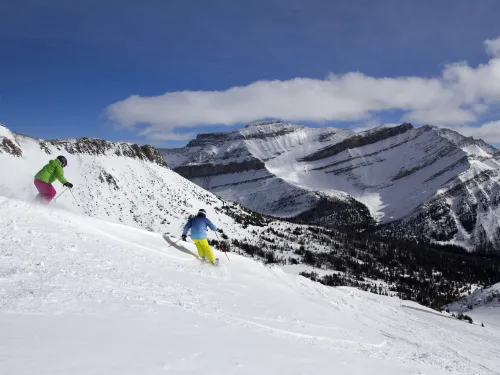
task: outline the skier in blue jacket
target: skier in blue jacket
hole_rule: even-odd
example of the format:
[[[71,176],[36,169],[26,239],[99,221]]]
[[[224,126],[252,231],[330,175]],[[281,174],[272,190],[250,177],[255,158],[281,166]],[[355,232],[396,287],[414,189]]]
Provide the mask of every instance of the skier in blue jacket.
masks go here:
[[[195,244],[199,255],[202,260],[208,259],[212,264],[217,265],[218,263],[218,259],[216,259],[207,239],[207,227],[214,231],[218,230],[216,227],[206,216],[206,212],[204,209],[200,209],[196,217],[191,218],[184,227],[183,233],[181,239],[186,242],[187,233],[191,228],[191,237]]]

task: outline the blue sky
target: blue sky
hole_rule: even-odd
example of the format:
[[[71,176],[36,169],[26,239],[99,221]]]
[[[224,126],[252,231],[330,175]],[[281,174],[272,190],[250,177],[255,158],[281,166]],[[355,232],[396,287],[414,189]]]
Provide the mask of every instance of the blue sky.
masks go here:
[[[493,0],[474,2],[466,0],[416,1],[333,1],[255,0],[251,1],[157,0],[130,1],[0,0],[0,122],[15,131],[42,138],[97,137],[113,140],[127,140],[166,146],[181,146],[195,133],[233,129],[252,119],[277,117],[296,122],[359,127],[371,124],[402,121],[401,110],[415,123],[436,121],[439,125],[457,127],[468,124],[463,133],[482,136],[492,143],[498,142],[496,128],[500,126],[499,95],[485,74],[476,74],[473,85],[478,94],[471,100],[460,99],[472,84],[464,77],[450,99],[431,109],[427,102],[412,106],[421,97],[446,96],[449,92],[435,89],[435,78],[449,86],[447,78],[441,78],[448,64],[464,61],[475,71],[479,65],[497,60],[496,47],[491,47],[489,56],[484,41],[500,38],[500,2]],[[322,102],[319,108],[303,99],[318,90],[331,96],[313,96],[314,103]],[[365,91],[378,92],[390,85],[383,98],[373,93],[367,98]],[[466,77],[464,66],[454,68],[453,74]],[[307,106],[307,110],[292,111],[282,106],[292,107]],[[399,95],[409,97],[404,103],[393,102]],[[384,76],[400,80],[390,83],[383,81]],[[332,91],[350,100],[343,103]],[[495,64],[488,71],[494,75]]]

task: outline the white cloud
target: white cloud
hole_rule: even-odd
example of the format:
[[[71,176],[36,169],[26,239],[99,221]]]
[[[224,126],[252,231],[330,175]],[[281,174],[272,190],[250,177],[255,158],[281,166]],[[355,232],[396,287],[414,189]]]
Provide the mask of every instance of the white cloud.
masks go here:
[[[433,125],[448,125],[460,123],[468,123],[473,121],[476,119],[474,112],[455,107],[447,108],[430,108],[419,110],[415,110],[404,116],[404,121],[415,123],[423,123]]]
[[[481,139],[489,143],[500,143],[500,121],[496,121],[492,122],[486,123],[478,127],[466,126],[457,126],[450,128],[467,137],[471,136],[477,139]]]
[[[500,101],[500,39],[485,41],[485,47],[493,58],[485,64],[474,68],[463,62],[447,65],[439,78],[411,77],[375,78],[356,72],[339,75],[330,74],[325,80],[302,78],[297,78],[285,81],[258,81],[245,86],[233,87],[223,91],[192,91],[172,92],[153,97],[131,96],[107,107],[108,116],[122,127],[133,129],[139,124],[147,124],[143,134],[158,139],[185,139],[185,134],[175,133],[175,129],[214,124],[232,125],[267,118],[278,118],[291,121],[348,121],[365,120],[380,111],[393,110],[403,111],[402,120],[440,125],[448,125],[469,123],[477,120],[477,115],[486,111],[491,104]]]
[[[475,113],[480,114],[488,111],[488,106],[482,103],[476,103],[478,104],[473,104],[473,106],[472,107]]]
[[[471,67],[465,63],[457,63],[448,65],[443,72],[443,79],[449,90],[453,93],[456,104],[474,104],[482,100],[489,102],[500,100],[500,56],[490,60],[487,64],[481,65],[476,68]]]
[[[314,121],[337,120],[355,120],[365,117],[369,111],[376,111],[397,108],[411,109],[428,106],[436,102],[446,102],[448,94],[438,81],[415,78],[386,78],[378,79],[366,76],[360,73],[350,73],[343,76],[331,76],[324,80],[298,78],[287,81],[259,81],[243,87],[234,87],[224,91],[215,92],[199,91],[188,91],[169,93],[156,97],[148,97],[132,96],[109,107],[108,112],[112,119],[126,127],[131,127],[140,122],[150,123],[154,125],[183,127],[204,124],[231,124],[251,121],[257,118],[274,117],[281,117],[292,120],[310,120]]]
[[[149,127],[139,132],[138,136],[145,136],[149,139],[154,141],[158,141],[175,140],[175,141],[188,140],[194,136],[194,132],[184,133],[179,133],[167,131],[163,131],[155,130],[153,127]]]
[[[492,40],[486,40],[485,43],[485,47],[487,52],[492,56],[496,56],[496,57],[500,56],[500,37],[497,38]]]

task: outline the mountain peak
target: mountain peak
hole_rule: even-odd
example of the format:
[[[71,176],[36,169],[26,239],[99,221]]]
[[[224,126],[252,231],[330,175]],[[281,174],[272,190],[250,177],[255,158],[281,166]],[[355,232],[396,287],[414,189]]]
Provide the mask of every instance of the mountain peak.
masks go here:
[[[494,147],[481,139],[477,139],[471,136],[467,137],[453,130],[445,128],[432,127],[437,131],[439,135],[447,139],[454,144],[461,148],[469,154],[475,154],[479,156],[490,157],[499,151]]]
[[[11,131],[4,125],[0,123],[0,137],[6,137],[11,135]]]
[[[245,128],[259,127],[273,125],[281,125],[279,124],[285,125],[285,123],[283,121],[279,120],[270,120],[268,121],[263,121],[253,122],[246,125]]]
[[[227,141],[233,141],[244,138],[240,134],[238,130],[237,131],[227,132],[203,133],[197,134],[196,138],[189,141],[185,148],[198,147],[204,147],[217,146],[222,144]]]
[[[245,136],[250,134],[261,133],[271,134],[273,133],[285,131],[287,132],[291,132],[296,130],[306,128],[303,126],[284,122],[280,120],[274,120],[272,121],[256,122],[248,124],[242,129],[240,129],[240,133]]]

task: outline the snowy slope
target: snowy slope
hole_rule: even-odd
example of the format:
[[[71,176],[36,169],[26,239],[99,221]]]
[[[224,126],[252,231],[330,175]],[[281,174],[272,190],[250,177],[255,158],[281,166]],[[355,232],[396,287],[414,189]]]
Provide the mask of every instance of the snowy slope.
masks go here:
[[[500,159],[496,149],[482,141],[465,137],[451,130],[427,126],[415,129],[410,123],[392,127],[381,127],[357,134],[337,129],[327,128],[315,129],[277,122],[267,122],[250,125],[243,129],[229,133],[200,135],[183,149],[162,150],[164,157],[178,172],[199,185],[224,197],[237,201],[254,210],[278,216],[290,216],[319,208],[319,194],[354,205],[356,201],[366,205],[371,215],[381,223],[389,223],[412,217],[412,226],[417,229],[410,236],[421,236],[439,242],[459,244],[469,248],[489,246],[500,250],[499,204],[500,200]],[[444,202],[445,215],[434,215],[428,212],[439,211]],[[345,215],[348,222],[352,215]]]
[[[497,374],[500,367],[500,328],[471,325],[423,310],[403,307],[397,299],[378,296],[348,288],[330,288],[232,254],[230,263],[219,254],[222,263],[219,268],[200,264],[191,256],[167,246],[161,235],[56,209],[40,208],[15,200],[0,198],[0,337],[0,369],[7,374],[161,374],[165,373],[202,374],[363,374]]]
[[[484,280],[484,275],[463,265],[456,259],[448,259],[448,264],[454,264],[453,272],[442,268],[442,261],[434,259],[437,271],[441,271],[444,277],[437,280],[427,267],[429,259],[419,255],[427,254],[422,248],[405,250],[387,258],[389,249],[383,241],[371,240],[369,249],[366,240],[345,236],[334,229],[328,230],[308,225],[300,225],[264,217],[231,202],[226,202],[170,170],[157,150],[149,146],[139,146],[128,143],[113,143],[97,139],[80,139],[45,141],[20,135],[0,127],[0,174],[9,177],[0,180],[0,196],[19,198],[31,202],[36,193],[33,183],[33,175],[49,160],[62,153],[68,157],[69,165],[65,170],[67,179],[76,185],[73,190],[77,201],[58,182],[54,184],[62,195],[50,206],[155,232],[179,236],[188,217],[202,207],[206,209],[209,217],[225,233],[219,233],[219,237],[231,251],[259,259],[265,262],[283,264],[287,272],[297,273],[302,271],[340,275],[333,284],[329,279],[328,285],[348,285],[382,294],[398,292],[402,296],[433,306],[438,306],[460,296],[459,289]],[[396,272],[403,274],[412,273],[419,269],[411,286],[402,279],[394,276]],[[350,210],[348,201],[344,213],[348,223],[356,214],[356,210]],[[217,238],[210,230],[208,237],[214,247],[220,246]],[[319,203],[331,209],[331,201],[323,200]],[[496,264],[484,264],[494,272]],[[465,279],[458,271],[468,272]]]
[[[0,125],[0,174],[9,177],[0,181],[0,196],[19,198],[31,202],[37,192],[33,185],[33,176],[49,160],[62,153],[67,157],[69,164],[65,171],[67,179],[74,184],[73,191],[77,200],[57,182],[53,183],[59,193],[63,193],[51,206],[155,232],[179,236],[187,219],[201,208],[205,208],[210,219],[225,232],[218,237],[226,240],[226,246],[231,246],[231,250],[264,259],[268,258],[274,261],[299,263],[303,256],[295,253],[307,242],[309,252],[327,252],[334,243],[332,239],[325,241],[322,236],[302,229],[297,225],[261,217],[230,202],[226,202],[167,168],[161,155],[154,149],[140,148],[136,145],[125,143],[113,143],[95,139],[78,139],[46,141],[17,134]],[[217,239],[213,232],[208,232],[209,241]],[[276,255],[269,257],[269,252]]]
[[[224,204],[221,200],[167,168],[161,156],[152,148],[141,149],[136,145],[88,139],[47,141],[32,138],[13,133],[0,125],[0,145],[6,144],[10,147],[0,147],[0,175],[9,177],[0,181],[0,196],[12,197],[30,201],[38,194],[33,184],[33,176],[49,161],[61,153],[67,157],[69,166],[65,168],[66,179],[74,184],[73,190],[77,201],[67,192],[61,195],[53,205],[91,216],[159,232],[166,232],[178,235],[189,216],[196,213],[201,208],[205,208],[209,216],[231,234],[240,235],[248,233],[240,227],[234,224],[234,220],[218,210]],[[65,190],[57,180],[54,184],[59,194]]]
[[[17,134],[0,125],[0,174],[8,177],[0,181],[0,195],[32,202],[37,192],[33,184],[33,178],[37,171],[50,160],[63,153],[69,162],[65,172],[67,179],[74,184],[73,190],[76,199],[57,182],[53,184],[61,195],[51,206],[82,214],[155,232],[179,236],[188,218],[202,208],[206,209],[208,216],[224,233],[217,238],[213,231],[208,233],[209,241],[223,239],[232,251],[274,261],[286,262],[292,259],[295,264],[303,257],[295,253],[304,243],[308,243],[308,250],[316,252],[328,251],[333,242],[323,240],[319,235],[299,229],[300,234],[293,234],[291,241],[286,239],[299,225],[262,217],[234,203],[225,201],[182,177],[167,167],[163,158],[155,148],[125,143],[113,143],[98,139],[89,138],[47,141]],[[247,251],[251,246],[259,251]]]

